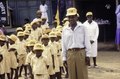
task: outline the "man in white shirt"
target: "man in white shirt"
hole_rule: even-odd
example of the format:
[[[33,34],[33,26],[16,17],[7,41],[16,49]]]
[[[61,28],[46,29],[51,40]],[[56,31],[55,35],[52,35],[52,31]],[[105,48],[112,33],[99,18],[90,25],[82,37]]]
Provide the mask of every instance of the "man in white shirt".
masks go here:
[[[87,29],[90,40],[91,44],[91,52],[90,57],[93,57],[94,67],[98,66],[97,65],[96,63],[97,51],[97,41],[99,33],[99,31],[98,24],[94,21],[93,20],[93,13],[91,12],[87,12],[86,16],[87,18],[87,19],[84,23],[84,25]],[[90,62],[89,65],[90,67]]]
[[[86,34],[88,34],[85,27],[80,23],[77,22],[77,9],[75,8],[68,8],[67,11],[67,15],[66,15],[68,18],[69,22],[69,26],[63,29],[62,36],[62,54],[63,62],[64,66],[67,66],[68,67],[69,79],[88,79],[88,73],[87,66],[89,62],[89,58],[90,46],[89,36]]]

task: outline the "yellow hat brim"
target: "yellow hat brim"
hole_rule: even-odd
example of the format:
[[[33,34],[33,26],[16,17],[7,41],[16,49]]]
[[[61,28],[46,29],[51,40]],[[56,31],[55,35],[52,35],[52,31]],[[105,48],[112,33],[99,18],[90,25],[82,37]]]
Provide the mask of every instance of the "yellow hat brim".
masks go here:
[[[67,16],[73,16],[78,14],[76,13],[67,13],[66,17]]]

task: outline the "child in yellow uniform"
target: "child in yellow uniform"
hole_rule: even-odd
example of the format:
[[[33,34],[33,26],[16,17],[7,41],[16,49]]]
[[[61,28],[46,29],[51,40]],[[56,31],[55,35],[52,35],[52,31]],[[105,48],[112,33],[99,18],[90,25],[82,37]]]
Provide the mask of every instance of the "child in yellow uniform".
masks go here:
[[[52,52],[54,56],[54,61],[53,61],[55,68],[54,69],[55,73],[55,77],[57,77],[57,79],[61,79],[60,73],[60,69],[59,66],[60,68],[59,64],[59,60],[58,55],[59,47],[55,40],[56,40],[56,36],[57,37],[55,33],[56,32],[51,32],[49,35],[51,41],[49,42],[51,43],[49,43],[52,49]]]
[[[31,30],[32,28],[30,24],[25,26],[25,31],[29,31],[27,32],[31,33]]]
[[[5,65],[4,54],[5,40],[7,40],[5,38],[1,38],[1,34],[0,36],[0,79],[5,79],[5,68],[4,70]]]
[[[11,79],[13,79],[14,72],[15,70],[15,75],[14,79],[17,79],[18,77],[18,71],[17,66],[18,68],[17,55],[16,44],[15,44],[18,38],[16,37],[18,36],[16,36],[12,34],[12,36],[11,34],[8,38],[9,46],[8,52],[9,50],[10,55],[11,69]]]
[[[5,77],[4,72],[5,74],[4,69],[4,64],[3,59],[3,55],[4,54],[0,53],[0,79],[5,79]]]
[[[2,59],[3,66],[4,74],[7,74],[8,79],[10,79],[10,54],[8,53],[8,49],[6,43],[6,36],[2,35],[0,35],[0,47],[1,45],[0,49],[0,53],[2,53],[3,57],[3,61]]]
[[[47,58],[47,60],[50,64],[48,70],[49,76],[50,74],[50,79],[54,79],[55,71],[54,73],[53,65],[53,61],[52,63],[53,59],[52,60],[53,57],[52,50],[49,44],[48,45],[49,41],[49,36],[46,34],[42,36],[41,40],[43,45],[44,45],[44,49],[43,56],[46,56]]]
[[[30,39],[33,40],[39,41],[39,39],[42,35],[42,32],[38,30],[39,22],[37,21],[33,21],[32,23],[31,21],[32,31],[31,29]]]
[[[60,72],[62,75],[63,65],[62,58],[61,51],[62,53],[61,40],[61,33],[62,32],[58,31],[56,33],[57,36],[56,41],[59,47],[59,50],[58,55],[60,68]]]
[[[18,56],[19,64],[18,64],[20,69],[19,72],[19,77],[21,77],[21,74],[23,67],[25,71],[25,76],[27,76],[27,71],[25,63],[26,58],[27,54],[26,49],[26,45],[24,44],[26,44],[24,40],[24,32],[18,32],[17,37],[18,35],[18,40],[16,44],[17,44],[17,50]]]
[[[39,42],[41,37],[43,33],[43,31],[41,26],[42,20],[40,19],[36,20],[38,21],[38,25],[39,24],[37,29],[40,35],[40,37],[38,39]]]
[[[49,78],[48,71],[49,66],[49,62],[47,62],[47,59],[42,55],[44,48],[41,44],[37,43],[39,44],[35,44],[34,49],[34,51],[36,55],[32,58],[31,63],[32,68],[32,72],[34,75],[34,79],[48,79]]]
[[[18,27],[16,30],[16,36],[18,32],[23,32],[23,31],[22,27]]]
[[[31,73],[31,66],[30,65],[32,57],[36,55],[35,54],[33,50],[33,48],[36,43],[36,41],[34,40],[30,40],[27,45],[29,50],[31,51],[27,54],[25,65],[26,63],[27,67],[28,68],[30,73]],[[29,75],[32,77],[32,74]]]

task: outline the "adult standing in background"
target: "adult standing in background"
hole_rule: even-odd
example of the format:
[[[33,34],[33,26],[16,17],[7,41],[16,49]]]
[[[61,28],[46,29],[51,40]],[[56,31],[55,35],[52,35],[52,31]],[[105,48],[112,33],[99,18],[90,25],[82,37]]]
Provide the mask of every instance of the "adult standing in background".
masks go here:
[[[39,6],[39,10],[40,10],[42,14],[41,18],[46,18],[46,24],[48,21],[48,17],[47,10],[48,12],[48,7],[46,3],[46,0],[41,0],[41,5]]]
[[[90,57],[93,57],[94,67],[98,66],[97,65],[96,63],[97,51],[98,47],[97,49],[98,46],[97,45],[98,41],[96,40],[98,40],[99,32],[98,24],[93,20],[93,13],[91,12],[87,12],[86,16],[87,18],[87,19],[84,23],[84,25],[87,29],[90,40],[91,46],[91,52]],[[90,62],[89,65],[90,67]]]
[[[63,62],[64,66],[67,66],[68,67],[69,79],[88,79],[88,72],[87,67],[89,60],[90,45],[89,36],[86,34],[88,34],[85,27],[84,28],[83,24],[77,23],[78,18],[77,15],[77,9],[72,7],[73,8],[69,8],[67,9],[67,13],[66,17],[67,15],[69,22],[69,27],[65,27],[63,30],[62,35],[62,52]],[[86,52],[85,50],[86,48]]]
[[[41,19],[42,13],[39,9],[36,13],[36,18],[32,20],[34,21],[32,22],[38,21],[36,20]]]
[[[120,5],[118,5],[115,13],[116,13],[117,22],[116,33],[116,37],[115,42],[117,46],[117,50],[120,51]]]

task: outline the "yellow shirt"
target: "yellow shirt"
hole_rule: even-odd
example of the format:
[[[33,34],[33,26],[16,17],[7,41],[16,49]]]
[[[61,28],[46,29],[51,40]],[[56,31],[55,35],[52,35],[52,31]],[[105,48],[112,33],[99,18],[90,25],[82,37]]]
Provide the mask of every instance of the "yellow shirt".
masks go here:
[[[6,46],[2,46],[1,48],[0,46],[0,53],[3,57],[3,59],[0,63],[0,74],[4,74],[5,72],[5,68],[4,70],[5,66],[5,64],[4,55],[5,57],[4,50],[5,52],[4,47]]]
[[[50,46],[48,45],[49,46],[44,46],[44,50],[42,54],[43,56],[47,57],[47,61],[51,64],[49,65],[53,65],[52,60],[52,52]]]
[[[18,66],[17,58],[15,53],[16,53],[17,50],[13,51],[8,52],[10,53],[10,57],[11,67],[12,68],[16,69]],[[16,47],[16,44],[12,44],[14,45],[9,45],[9,49],[14,48],[12,47]]]
[[[32,56],[33,57],[36,55],[32,52],[31,52],[29,53],[28,54],[26,58],[26,62],[25,62],[27,65],[31,63]]]
[[[19,41],[19,39],[16,44],[17,44],[17,49],[18,57],[20,55],[27,54],[26,49],[26,45],[24,44],[26,44],[24,40],[23,41]]]
[[[42,32],[41,28],[37,28],[36,30],[32,30],[30,35],[30,39],[33,40],[34,40],[38,41],[40,37],[41,35],[42,37]]]
[[[42,56],[38,58],[35,56],[31,59],[31,64],[33,73],[34,75],[37,74],[48,74],[47,65],[49,65],[49,63],[48,63],[46,58]]]
[[[0,51],[3,56],[3,61],[2,61],[4,65],[3,65],[5,73],[10,73],[10,53],[8,51],[6,43],[5,45],[0,48]]]
[[[54,59],[55,63],[54,61],[55,65],[55,72],[59,72],[60,71],[59,66],[60,68],[58,55],[59,49],[59,47],[57,43],[55,42],[51,42],[49,43],[51,47],[52,53],[54,55]]]

